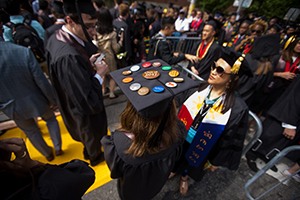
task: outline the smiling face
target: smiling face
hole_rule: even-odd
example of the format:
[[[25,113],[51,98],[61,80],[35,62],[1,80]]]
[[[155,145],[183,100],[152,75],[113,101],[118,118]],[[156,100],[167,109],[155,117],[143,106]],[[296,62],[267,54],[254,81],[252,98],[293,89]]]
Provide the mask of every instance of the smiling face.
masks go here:
[[[208,83],[213,86],[215,86],[222,87],[222,86],[226,87],[227,83],[230,81],[231,77],[231,68],[229,64],[224,60],[221,58],[217,60],[213,65],[216,65],[214,66],[213,66],[209,76]],[[219,68],[222,68],[224,73],[221,73],[222,70]]]

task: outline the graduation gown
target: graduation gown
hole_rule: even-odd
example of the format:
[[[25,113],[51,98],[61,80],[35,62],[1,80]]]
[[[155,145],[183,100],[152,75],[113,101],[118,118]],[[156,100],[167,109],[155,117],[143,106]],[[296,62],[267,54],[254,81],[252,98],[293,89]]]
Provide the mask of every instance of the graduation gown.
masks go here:
[[[207,80],[209,76],[213,62],[216,61],[220,58],[222,51],[221,47],[215,40],[211,45],[207,51],[206,55],[197,63],[193,66],[198,70],[199,74],[199,76],[205,80]],[[198,57],[198,54],[199,46],[201,43],[202,42],[198,43],[193,47],[191,52],[190,53],[194,55],[195,55],[195,52]],[[192,64],[191,65],[192,67]]]
[[[58,105],[66,127],[74,140],[83,142],[83,143],[91,158],[98,156],[93,152],[99,152],[101,147],[100,140],[107,132],[107,121],[105,109],[103,102],[102,92],[102,88],[98,80],[94,76],[96,72],[92,67],[89,60],[90,54],[93,52],[89,52],[67,33],[60,29],[48,39],[46,48],[48,67],[51,81],[55,89],[59,100]],[[89,49],[89,44],[85,46]]]
[[[300,79],[299,75],[295,79],[282,95],[270,109],[268,113],[268,118],[264,121],[263,126],[263,132],[261,137],[262,143],[261,147],[256,152],[264,156],[268,153],[274,148],[277,148],[278,150],[282,150],[287,147],[293,145],[297,145],[300,139],[300,92],[299,94],[300,86]],[[284,129],[282,126],[282,122],[292,125],[297,127],[296,132],[296,137],[292,140],[288,139],[282,134]],[[275,155],[274,152],[271,156],[271,157]]]
[[[231,114],[223,132],[217,142],[209,153],[206,159],[213,165],[225,167],[231,170],[237,170],[239,166],[244,144],[244,140],[247,132],[248,122],[248,108],[244,101],[238,96],[235,96],[234,104],[231,109]],[[186,152],[189,147],[189,143],[185,142],[183,151],[182,155],[180,159],[177,163],[175,168],[177,172],[181,172],[188,169],[188,175],[192,178],[197,181],[201,180],[203,173],[203,169],[205,162],[203,162],[203,165],[198,167],[190,167],[187,162],[185,156]]]
[[[159,33],[157,35],[152,38],[151,37],[150,44],[149,53],[147,59],[147,60],[160,59],[164,60],[166,62],[171,65],[173,65],[185,60],[185,56],[183,53],[179,53],[179,54],[177,57],[173,56],[173,50],[172,43],[171,41],[166,39],[165,36],[164,36]],[[157,39],[159,38],[164,38],[162,39]]]
[[[145,200],[152,199],[162,188],[167,180],[170,173],[174,166],[175,162],[180,156],[183,138],[167,149],[155,154],[147,154],[141,157],[134,157],[126,153],[132,142],[133,141],[122,132],[116,131],[110,136],[103,137],[101,141],[104,148],[104,153],[106,162],[111,172],[111,178],[118,179],[118,189],[119,195],[122,200],[138,200],[142,199]],[[184,135],[186,131],[183,124],[179,123],[180,133],[177,133]]]

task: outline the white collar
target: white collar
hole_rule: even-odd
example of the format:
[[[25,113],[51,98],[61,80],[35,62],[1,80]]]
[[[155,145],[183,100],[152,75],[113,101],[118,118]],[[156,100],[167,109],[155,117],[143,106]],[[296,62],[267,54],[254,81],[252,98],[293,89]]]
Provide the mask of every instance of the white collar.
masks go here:
[[[84,47],[85,46],[84,41],[74,34],[67,29],[65,25],[63,25],[62,28],[62,30],[66,32],[72,36],[76,41]]]

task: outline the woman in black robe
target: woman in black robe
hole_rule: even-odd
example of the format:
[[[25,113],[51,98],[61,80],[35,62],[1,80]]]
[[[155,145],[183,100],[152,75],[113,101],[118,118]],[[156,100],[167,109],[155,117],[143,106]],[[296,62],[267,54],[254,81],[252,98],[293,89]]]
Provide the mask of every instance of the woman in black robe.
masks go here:
[[[220,59],[219,58],[212,68],[207,84],[203,85],[186,100],[181,108],[178,116],[184,123],[188,132],[184,146],[184,150],[181,159],[178,163],[176,171],[182,173],[180,184],[180,193],[184,195],[188,192],[188,176],[197,181],[202,180],[204,167],[212,171],[217,170],[219,166],[225,167],[231,170],[236,170],[239,165],[242,152],[244,139],[247,131],[248,108],[245,103],[234,91],[237,84],[239,68],[241,73],[245,70],[246,65],[243,61],[243,57],[238,57],[232,52],[224,52]]]

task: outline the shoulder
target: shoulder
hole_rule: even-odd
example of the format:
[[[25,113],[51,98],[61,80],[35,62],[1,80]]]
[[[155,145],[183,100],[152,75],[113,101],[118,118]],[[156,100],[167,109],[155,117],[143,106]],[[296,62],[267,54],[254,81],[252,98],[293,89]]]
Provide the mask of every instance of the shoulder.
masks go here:
[[[235,111],[237,113],[248,112],[249,110],[248,106],[247,105],[243,99],[237,94],[235,96],[235,100],[232,108],[234,112]]]

